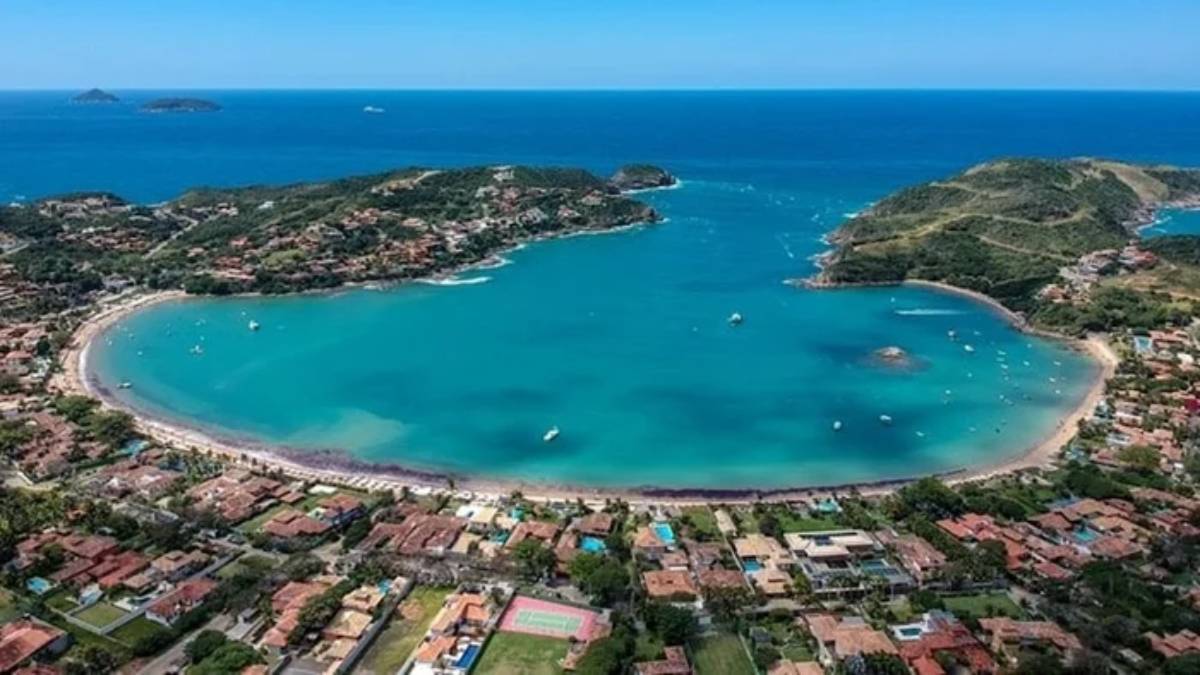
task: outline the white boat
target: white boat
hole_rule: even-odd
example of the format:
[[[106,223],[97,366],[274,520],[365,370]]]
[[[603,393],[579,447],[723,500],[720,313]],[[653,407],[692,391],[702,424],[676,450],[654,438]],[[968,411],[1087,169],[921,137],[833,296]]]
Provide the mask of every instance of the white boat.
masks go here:
[[[743,318],[741,314],[737,312],[732,313],[728,320],[729,324],[734,326],[739,325],[743,322]]]
[[[382,114],[386,111],[384,109],[379,107],[368,105],[363,108],[363,112],[369,114]]]
[[[969,353],[973,353],[975,350],[973,346],[968,344],[964,346],[964,350]]]
[[[843,425],[841,421],[839,420],[833,422],[833,427],[832,427],[834,431],[839,431],[841,430]]]
[[[560,434],[560,430],[557,426],[553,426],[544,434],[543,439],[544,442],[551,442],[555,440]]]
[[[192,347],[190,351],[193,354],[198,355],[203,354],[203,348],[197,344]]]
[[[248,322],[248,329],[252,331],[257,331],[261,327],[259,323],[253,319]]]
[[[129,389],[132,387],[132,383],[128,381],[122,381],[119,385],[120,390],[121,389]]]
[[[957,337],[957,333],[953,330],[949,330],[948,332],[947,330],[947,336],[952,340],[953,340]]]
[[[884,414],[879,415],[879,419],[882,424],[890,425],[893,421],[891,416]]]

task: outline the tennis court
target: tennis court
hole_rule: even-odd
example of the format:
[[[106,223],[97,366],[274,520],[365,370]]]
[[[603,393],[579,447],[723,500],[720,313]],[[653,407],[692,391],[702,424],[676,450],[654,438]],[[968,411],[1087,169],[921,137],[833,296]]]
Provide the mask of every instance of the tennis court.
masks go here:
[[[589,639],[595,626],[597,616],[595,612],[572,606],[525,597],[517,597],[512,601],[501,620],[499,629],[503,631],[562,638],[573,637],[584,642]]]

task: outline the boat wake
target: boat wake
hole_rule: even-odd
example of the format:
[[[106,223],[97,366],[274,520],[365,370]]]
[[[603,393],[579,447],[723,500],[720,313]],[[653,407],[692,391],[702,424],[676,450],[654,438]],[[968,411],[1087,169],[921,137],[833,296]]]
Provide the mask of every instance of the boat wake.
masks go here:
[[[417,282],[437,286],[451,286],[474,285],[489,282],[491,277],[486,276],[462,278],[457,277],[434,279],[422,279]]]
[[[951,316],[963,314],[962,310],[928,308],[916,308],[914,309],[904,309],[894,310],[894,314],[902,316]]]

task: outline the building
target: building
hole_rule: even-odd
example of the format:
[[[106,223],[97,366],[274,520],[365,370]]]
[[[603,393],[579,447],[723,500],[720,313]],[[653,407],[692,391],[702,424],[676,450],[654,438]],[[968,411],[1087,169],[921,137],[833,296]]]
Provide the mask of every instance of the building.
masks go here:
[[[151,603],[147,608],[145,617],[168,627],[172,626],[178,618],[200,606],[204,601],[218,586],[217,582],[209,579],[198,579],[183,582],[173,590]]]
[[[927,541],[916,535],[910,534],[898,535],[891,531],[875,533],[877,540],[894,550],[896,558],[900,564],[913,578],[919,584],[924,584],[944,568],[947,562],[946,556]]]
[[[637,675],[689,675],[693,672],[683,647],[672,646],[663,648],[664,658],[660,660],[635,663],[633,672]]]
[[[695,601],[700,595],[699,590],[692,578],[690,572],[674,570],[650,570],[642,573],[642,580],[648,597],[652,599],[676,602],[688,602]]]
[[[872,628],[860,617],[837,617],[827,614],[811,614],[803,616],[803,620],[818,644],[818,657],[820,662],[827,667],[832,667],[846,659],[858,655],[878,653],[898,655],[898,650],[885,634]]]
[[[1078,638],[1067,632],[1055,623],[1046,621],[1018,621],[1005,617],[980,619],[979,624],[982,631],[989,638],[992,651],[1013,660],[1020,648],[1033,646],[1050,647],[1067,656],[1081,651],[1082,646]]]
[[[48,658],[63,653],[71,644],[71,636],[61,629],[33,618],[20,618],[0,626],[0,673],[9,673],[39,658]]]
[[[1200,653],[1200,636],[1190,630],[1185,629],[1177,633],[1164,636],[1153,633],[1147,633],[1146,636],[1150,643],[1151,648],[1166,659],[1170,659],[1187,654]]]

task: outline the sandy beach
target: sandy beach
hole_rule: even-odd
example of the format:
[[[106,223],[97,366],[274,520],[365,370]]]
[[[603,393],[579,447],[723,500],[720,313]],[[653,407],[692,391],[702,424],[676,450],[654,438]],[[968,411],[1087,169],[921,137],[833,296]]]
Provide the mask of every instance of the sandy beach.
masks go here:
[[[155,417],[131,408],[88,373],[88,355],[92,342],[122,318],[153,305],[186,297],[180,290],[126,295],[105,303],[79,327],[62,358],[62,370],[50,382],[52,390],[91,396],[114,408],[134,414],[140,432],[159,443],[225,458],[236,464],[262,469],[277,469],[295,477],[374,490],[450,491],[485,496],[500,496],[519,490],[528,498],[541,500],[621,498],[632,503],[679,503],[777,501],[805,500],[852,492],[869,495],[887,494],[922,476],[906,476],[867,483],[764,489],[677,489],[652,487],[602,488],[492,479],[485,477],[448,475],[362,461],[342,453],[306,451],[277,447],[247,439],[228,437]],[[1075,433],[1079,422],[1087,417],[1104,396],[1105,384],[1115,371],[1119,359],[1101,335],[1070,343],[1091,356],[1101,366],[1080,404],[1061,419],[1047,438],[1022,452],[993,464],[972,466],[938,474],[944,481],[956,483],[982,480],[1019,471],[1050,466]],[[970,297],[1000,312],[1018,328],[1028,330],[1023,318],[983,295],[932,282],[906,282]]]

